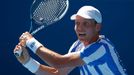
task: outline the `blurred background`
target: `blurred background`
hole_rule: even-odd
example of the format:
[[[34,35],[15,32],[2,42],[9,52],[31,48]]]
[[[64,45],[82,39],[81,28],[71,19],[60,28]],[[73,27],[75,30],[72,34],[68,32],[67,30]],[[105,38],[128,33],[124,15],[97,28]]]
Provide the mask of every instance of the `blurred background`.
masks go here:
[[[65,54],[69,51],[68,50],[72,44],[77,38],[74,31],[74,21],[70,21],[70,16],[75,13],[76,13],[79,8],[85,5],[91,5],[97,8],[101,11],[103,17],[103,21],[102,26],[103,26],[101,34],[105,35],[114,43],[122,61],[127,71],[128,75],[134,75],[133,73],[133,69],[134,65],[133,66],[134,60],[134,43],[133,45],[134,39],[134,23],[133,25],[134,19],[134,0],[70,0],[70,4],[69,9],[67,13],[62,20],[52,25],[37,33],[34,37],[37,39],[48,48],[52,50],[61,54]],[[21,34],[29,29],[30,24],[30,20],[29,15],[30,6],[33,0],[5,0],[1,0],[0,5],[1,8],[0,13],[0,23],[1,21],[0,28],[0,75],[8,75],[6,74],[15,75],[33,75],[29,71],[24,68],[17,60],[13,54],[13,50],[16,44],[19,42],[18,39]],[[79,71],[77,68],[71,72],[70,75],[79,75]],[[43,64],[46,64],[41,60],[35,55],[31,53],[32,56]]]

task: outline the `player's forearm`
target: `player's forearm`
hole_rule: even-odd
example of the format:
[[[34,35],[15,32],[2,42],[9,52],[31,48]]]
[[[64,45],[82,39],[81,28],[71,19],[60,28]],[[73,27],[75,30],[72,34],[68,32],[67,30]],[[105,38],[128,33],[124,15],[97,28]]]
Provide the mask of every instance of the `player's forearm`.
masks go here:
[[[46,66],[41,64],[37,61],[34,59],[30,57],[28,61],[26,63],[22,63],[25,68],[29,70],[29,71],[38,75],[60,75],[57,73],[59,73],[58,69],[57,69],[53,67]]]
[[[34,74],[39,75],[68,75],[74,68],[75,67],[70,67],[62,68],[58,69],[60,68],[57,69],[52,67],[49,67],[44,65],[40,65],[40,67],[36,73]]]
[[[64,55],[61,55],[48,49],[44,47],[40,47],[37,51],[36,53],[41,59],[45,61],[52,66],[58,68],[70,67],[74,67],[79,66],[84,64],[84,62],[80,59],[79,58],[79,53],[72,53]]]
[[[54,66],[58,65],[62,63],[64,59],[63,58],[62,59],[63,55],[61,55],[55,52],[48,49],[44,47],[40,47],[40,49],[39,47],[36,53],[40,58],[50,65],[56,67]]]

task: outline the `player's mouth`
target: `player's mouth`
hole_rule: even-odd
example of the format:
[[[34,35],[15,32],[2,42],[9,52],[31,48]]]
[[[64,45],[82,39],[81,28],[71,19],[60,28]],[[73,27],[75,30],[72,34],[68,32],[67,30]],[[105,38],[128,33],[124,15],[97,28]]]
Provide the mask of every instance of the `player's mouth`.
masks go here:
[[[79,37],[85,37],[86,35],[86,33],[79,33],[79,35],[78,33]]]

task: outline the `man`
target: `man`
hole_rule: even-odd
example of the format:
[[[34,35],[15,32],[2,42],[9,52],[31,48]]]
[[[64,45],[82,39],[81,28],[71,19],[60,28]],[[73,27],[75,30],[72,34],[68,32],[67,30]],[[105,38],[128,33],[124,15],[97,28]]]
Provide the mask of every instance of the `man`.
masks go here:
[[[59,54],[53,51],[48,49],[45,47],[33,37],[30,33],[26,32],[21,35],[20,39],[20,43],[15,47],[14,51],[21,50],[19,49],[23,50],[23,52],[21,56],[16,58],[30,71],[38,75],[65,75],[69,74],[71,70],[72,70],[76,67],[79,67],[81,75],[126,75],[124,70],[120,63],[115,51],[115,48],[109,39],[108,39],[103,35],[99,35],[99,33],[101,29],[102,17],[100,11],[94,7],[90,6],[82,6],[84,7],[80,8],[78,12],[71,17],[72,20],[75,20],[75,31],[77,35],[78,39],[78,40],[74,42],[69,51],[68,54],[62,55]],[[25,47],[25,46],[29,47],[31,50],[32,51],[36,54],[44,61],[48,64],[50,65],[48,66],[46,66],[41,64],[29,56],[29,55]]]

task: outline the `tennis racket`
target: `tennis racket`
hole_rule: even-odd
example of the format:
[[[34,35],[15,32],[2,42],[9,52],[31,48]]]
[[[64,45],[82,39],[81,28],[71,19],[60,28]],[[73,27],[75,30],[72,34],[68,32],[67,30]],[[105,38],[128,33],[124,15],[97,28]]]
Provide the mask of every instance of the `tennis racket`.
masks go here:
[[[67,11],[69,7],[69,1],[67,0],[34,0],[31,6],[30,11],[30,15],[31,23],[29,31],[32,35],[36,34],[38,32],[48,26],[53,24],[63,18]],[[22,50],[18,50],[14,52],[14,55],[18,57],[21,56]],[[35,29],[33,29],[33,22],[37,25]]]

